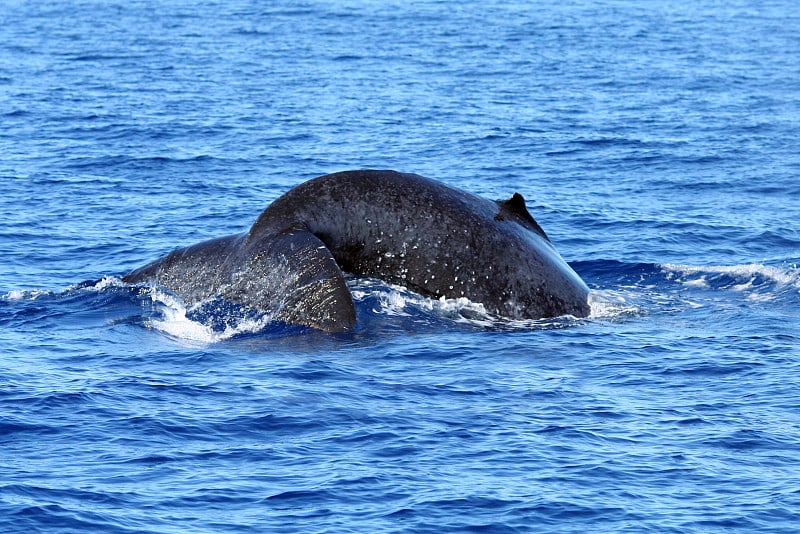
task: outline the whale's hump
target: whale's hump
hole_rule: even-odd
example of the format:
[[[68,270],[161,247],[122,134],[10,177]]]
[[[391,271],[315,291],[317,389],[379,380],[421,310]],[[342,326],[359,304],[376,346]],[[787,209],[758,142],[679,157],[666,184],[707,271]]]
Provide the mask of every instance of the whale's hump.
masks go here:
[[[499,211],[495,216],[495,220],[503,220],[516,222],[529,229],[539,234],[546,239],[550,241],[547,235],[536,221],[530,214],[527,209],[524,197],[516,191],[513,196],[506,200],[496,201],[499,207]]]

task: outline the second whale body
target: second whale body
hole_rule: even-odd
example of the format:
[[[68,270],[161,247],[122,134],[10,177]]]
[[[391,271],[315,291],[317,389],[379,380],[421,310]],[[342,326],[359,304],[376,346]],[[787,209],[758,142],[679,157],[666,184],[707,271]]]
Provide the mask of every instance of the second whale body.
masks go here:
[[[382,170],[362,170],[336,173],[314,178],[292,189],[267,206],[247,233],[219,238],[177,250],[124,276],[123,280],[130,283],[152,282],[173,291],[189,306],[214,296],[273,314],[274,319],[333,332],[352,330],[356,325],[356,310],[343,273],[378,278],[432,298],[464,298],[483,305],[490,314],[513,319],[536,319],[568,315],[583,317],[589,315],[588,287],[560,256],[543,230],[527,211],[523,197],[517,193],[505,201],[491,201],[418,175]]]

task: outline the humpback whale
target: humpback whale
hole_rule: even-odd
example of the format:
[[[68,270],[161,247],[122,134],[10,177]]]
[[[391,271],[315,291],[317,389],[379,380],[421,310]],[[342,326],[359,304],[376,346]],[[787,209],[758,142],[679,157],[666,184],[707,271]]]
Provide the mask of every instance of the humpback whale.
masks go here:
[[[520,193],[501,201],[491,201],[422,176],[385,170],[358,170],[320,176],[294,187],[269,205],[246,233],[214,239],[177,250],[122,277],[126,283],[153,283],[165,287],[191,306],[213,296],[270,313],[275,319],[332,332],[349,331],[356,326],[356,310],[344,274],[378,278],[432,298],[465,298],[483,305],[489,313],[509,319],[536,319],[568,315],[583,317],[589,315],[588,287],[561,257],[542,228],[530,214]]]

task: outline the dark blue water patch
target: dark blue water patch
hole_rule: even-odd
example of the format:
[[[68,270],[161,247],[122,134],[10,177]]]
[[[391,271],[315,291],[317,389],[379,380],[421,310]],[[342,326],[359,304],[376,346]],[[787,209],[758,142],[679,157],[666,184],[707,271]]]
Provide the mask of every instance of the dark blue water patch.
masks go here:
[[[138,316],[141,310],[133,298],[136,291],[120,286],[98,288],[97,284],[89,282],[84,286],[66,290],[62,292],[52,292],[35,290],[27,292],[22,291],[0,300],[0,324],[13,328],[26,327],[38,329],[45,329],[49,327],[68,328],[72,325],[76,329],[83,329],[92,324],[104,324],[117,314],[116,321],[122,317]]]
[[[476,497],[444,501],[423,502],[413,509],[403,512],[403,520],[408,521],[417,517],[434,519],[433,523],[423,520],[411,527],[422,531],[493,532],[527,532],[533,527],[538,531],[561,531],[564,524],[577,520],[586,520],[598,525],[617,520],[626,515],[624,510],[617,508],[600,508],[569,501],[546,503],[533,506],[512,501],[485,499]]]
[[[31,424],[15,418],[8,418],[0,424],[0,442],[6,444],[13,442],[26,441],[32,439],[41,439],[43,435],[56,433],[58,430],[52,426],[44,424]],[[8,399],[2,402],[13,401],[17,402],[22,399]]]
[[[67,166],[76,169],[82,169],[86,170],[99,169],[111,170],[117,168],[136,170],[142,170],[188,164],[193,165],[199,162],[212,162],[215,160],[211,156],[205,155],[190,156],[183,158],[168,157],[164,156],[143,157],[121,156],[107,156],[99,158],[78,158],[69,162]]]
[[[763,368],[764,364],[756,361],[746,362],[721,363],[708,361],[703,362],[688,362],[678,367],[669,366],[663,369],[662,373],[666,375],[677,374],[695,376],[724,377],[727,375],[743,375],[752,372],[758,372],[759,368]]]
[[[632,284],[651,285],[664,281],[664,273],[659,265],[648,263],[627,263],[616,260],[597,260],[593,261],[575,261],[570,263],[571,267],[585,280],[600,280],[608,282],[613,281],[614,286],[628,285]]]
[[[89,62],[101,64],[101,63],[110,61],[115,62],[122,60],[133,62],[146,58],[148,56],[142,55],[132,55],[128,53],[124,54],[92,53],[80,53],[78,54],[68,53],[64,56],[68,61],[83,62]]]
[[[16,109],[9,112],[4,113],[2,116],[5,118],[13,119],[14,118],[24,118],[30,116],[31,112],[27,110],[21,109]]]
[[[761,247],[765,250],[775,249],[800,250],[800,232],[789,229],[781,229],[780,231],[776,230],[770,230],[764,231],[754,237],[754,241],[758,241]]]
[[[800,445],[792,442],[787,442],[780,439],[775,435],[768,434],[754,429],[741,429],[730,435],[709,440],[705,442],[708,445],[736,451],[775,450],[789,453],[792,449],[800,450]]]
[[[14,511],[8,513],[9,519],[9,527],[21,531],[57,530],[67,532],[76,532],[107,529],[123,532],[136,532],[135,528],[128,528],[121,526],[117,520],[110,521],[99,514],[88,512],[79,512],[64,506],[52,504],[50,505],[15,507]],[[47,491],[36,494],[38,499],[45,500],[52,498]]]
[[[263,318],[265,312],[259,312],[230,302],[219,298],[215,298],[203,302],[187,311],[186,315],[187,319],[206,325],[216,332],[224,332],[226,329],[235,328],[239,322],[246,321],[256,322]],[[276,330],[289,334],[288,325],[282,323],[274,326]]]

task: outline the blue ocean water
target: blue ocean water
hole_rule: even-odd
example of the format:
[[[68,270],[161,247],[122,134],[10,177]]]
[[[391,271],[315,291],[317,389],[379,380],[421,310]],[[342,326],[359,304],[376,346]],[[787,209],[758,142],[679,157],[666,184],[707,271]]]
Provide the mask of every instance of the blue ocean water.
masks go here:
[[[351,1],[5,1],[0,6],[0,447],[0,530],[7,532],[766,532],[797,532],[800,522],[800,14],[791,0],[718,2],[552,1],[533,2]],[[425,175],[490,198],[506,198],[518,190],[562,254],[592,288],[592,317],[518,323],[493,321],[462,301],[432,301],[375,280],[351,280],[360,322],[355,333],[332,335],[276,324],[248,313],[189,310],[167,292],[126,286],[119,276],[176,247],[247,229],[267,203],[309,177],[354,168],[389,168]]]

